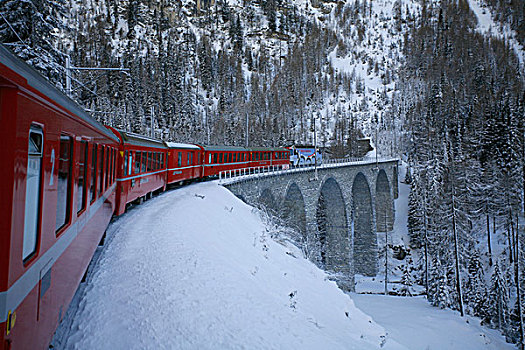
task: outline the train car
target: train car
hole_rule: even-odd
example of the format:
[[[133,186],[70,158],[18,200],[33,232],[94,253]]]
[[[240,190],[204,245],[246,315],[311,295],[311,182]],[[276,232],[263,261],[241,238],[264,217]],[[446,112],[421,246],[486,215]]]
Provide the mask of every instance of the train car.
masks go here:
[[[166,187],[166,176],[168,148],[163,141],[109,127],[108,128],[119,138],[120,142],[119,153],[119,161],[117,177],[117,187],[116,189],[118,194],[115,215],[122,215],[126,210],[126,206],[132,202],[139,201],[150,198],[155,191],[164,191]]]
[[[204,150],[202,146],[170,142],[164,142],[168,149],[168,155],[167,184],[174,184],[176,183],[181,184],[186,181],[201,178],[203,175],[203,169],[202,164],[204,157]]]
[[[203,169],[203,177],[213,177],[218,176],[219,172],[247,168],[249,165],[248,157],[249,153],[247,149],[242,147],[224,146],[202,146],[204,154]]]
[[[269,148],[253,147],[249,148],[250,156],[249,168],[270,167],[276,167],[280,169],[287,169],[289,166],[289,151],[285,148]]]
[[[317,165],[322,164],[322,154],[318,148],[316,153],[314,146],[307,146],[295,145],[287,148],[289,153],[290,164],[295,167],[300,166],[309,166],[314,165],[317,160]]]
[[[31,68],[0,45],[0,136],[4,144],[0,149],[2,164],[0,195],[1,200],[0,221],[0,350],[47,349],[56,328],[66,311],[113,214],[115,206],[115,187],[118,140],[110,131],[87,115],[78,105],[56,89]]]

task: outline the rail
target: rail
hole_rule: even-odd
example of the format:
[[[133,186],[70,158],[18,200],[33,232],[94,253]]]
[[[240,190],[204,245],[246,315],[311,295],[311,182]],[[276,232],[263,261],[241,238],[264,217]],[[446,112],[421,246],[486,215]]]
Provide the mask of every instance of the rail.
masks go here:
[[[219,174],[219,184],[225,184],[246,179],[251,179],[266,176],[313,170],[315,169],[315,165],[308,164],[308,165],[291,166],[286,169],[276,165],[256,167],[251,167],[239,169],[220,171]],[[318,169],[332,168],[354,164],[365,164],[380,163],[388,161],[394,161],[398,159],[394,158],[380,158],[376,159],[375,157],[350,157],[352,158],[333,159],[323,160],[322,164],[317,166]]]

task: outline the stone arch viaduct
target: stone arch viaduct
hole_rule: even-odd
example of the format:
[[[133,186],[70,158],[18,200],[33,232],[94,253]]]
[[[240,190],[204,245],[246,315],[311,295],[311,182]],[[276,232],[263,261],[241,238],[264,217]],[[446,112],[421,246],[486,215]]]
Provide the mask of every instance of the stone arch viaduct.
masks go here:
[[[307,253],[309,259],[328,272],[343,290],[354,290],[354,274],[373,276],[378,274],[378,255],[377,232],[392,231],[394,223],[394,201],[398,196],[398,160],[390,159],[376,162],[375,160],[323,165],[318,170],[318,176],[316,180],[313,167],[280,172],[254,175],[229,179],[222,184],[248,204],[266,207],[269,211],[285,220],[296,232],[295,240]]]

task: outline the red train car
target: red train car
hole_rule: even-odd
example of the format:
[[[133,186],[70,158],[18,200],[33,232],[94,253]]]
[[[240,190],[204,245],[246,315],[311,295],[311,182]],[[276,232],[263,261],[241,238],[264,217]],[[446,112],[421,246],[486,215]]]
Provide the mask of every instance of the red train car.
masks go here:
[[[249,152],[244,147],[220,146],[202,146],[204,153],[204,159],[203,166],[204,170],[203,177],[211,177],[218,176],[219,172],[224,171],[246,168],[250,165],[248,160]]]
[[[124,213],[126,209],[126,205],[134,201],[146,199],[150,197],[154,191],[165,191],[166,185],[167,153],[168,149],[162,141],[109,127],[108,128],[120,139],[118,172],[117,179],[117,202],[115,214],[120,215]]]
[[[12,55],[7,49],[0,45],[0,136],[4,144],[0,149],[2,164],[0,195],[1,200],[0,221],[0,349],[46,349],[58,324],[65,313],[70,302],[114,211],[115,201],[115,175],[118,140],[111,132],[84,113],[81,108],[51,85],[30,67]]]
[[[164,142],[168,148],[168,155],[167,184],[182,183],[186,181],[201,178],[203,175],[203,170],[202,163],[204,156],[204,151],[202,146],[170,142]]]
[[[279,169],[288,169],[290,160],[289,159],[289,150],[285,148],[269,148],[254,147],[250,148],[249,147],[250,157],[249,167],[253,168],[266,167],[275,167]]]

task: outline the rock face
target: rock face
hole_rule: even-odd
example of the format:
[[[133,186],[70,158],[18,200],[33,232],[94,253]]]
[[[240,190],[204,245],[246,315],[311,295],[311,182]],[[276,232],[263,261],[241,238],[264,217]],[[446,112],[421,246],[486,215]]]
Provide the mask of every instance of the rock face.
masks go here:
[[[394,223],[394,201],[397,197],[398,161],[394,159],[385,161],[364,161],[339,166],[318,168],[318,180],[314,180],[314,170],[310,168],[276,174],[241,178],[224,186],[248,203],[267,207],[268,211],[282,217],[297,233],[296,242],[304,247],[308,253],[308,257],[329,273],[342,289],[353,290],[355,273],[374,277],[378,271],[377,232],[392,231]]]

